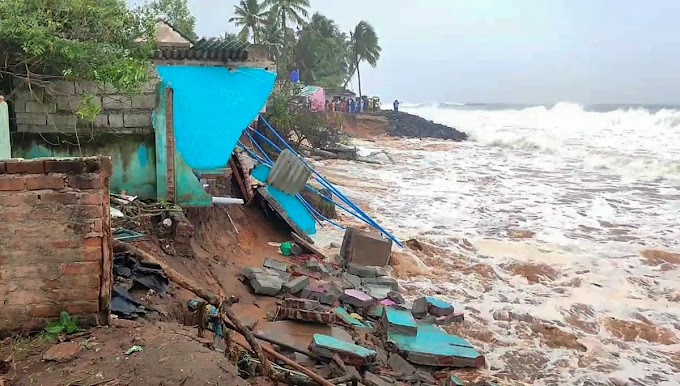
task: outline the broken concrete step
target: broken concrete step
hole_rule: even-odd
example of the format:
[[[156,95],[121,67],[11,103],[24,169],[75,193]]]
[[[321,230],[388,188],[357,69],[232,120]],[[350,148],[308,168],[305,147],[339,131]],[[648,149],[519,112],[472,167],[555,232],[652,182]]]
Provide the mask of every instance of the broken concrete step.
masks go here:
[[[426,297],[422,297],[415,300],[412,309],[413,315],[418,318],[424,318],[428,313],[437,317],[441,317],[450,315],[454,313],[454,309],[453,305],[435,297],[428,296]]]
[[[282,304],[282,308],[287,308],[304,310],[313,311],[327,311],[327,308],[319,303],[318,301],[314,300],[299,298],[285,298]]]
[[[418,323],[416,336],[388,330],[386,342],[394,346],[397,351],[403,354],[406,360],[414,364],[435,367],[483,367],[486,359],[466,341],[458,336],[447,334],[435,326],[423,323]]]
[[[382,321],[383,326],[388,333],[402,334],[408,336],[416,336],[418,331],[417,324],[410,311],[406,310],[389,307],[385,307],[384,310]]]
[[[324,358],[331,359],[336,353],[345,364],[358,367],[366,366],[374,362],[378,352],[350,343],[326,335],[318,334],[314,334],[309,347],[310,351]]]
[[[373,297],[369,295],[362,291],[349,289],[351,290],[345,290],[343,294],[340,299],[342,302],[358,308],[369,308],[374,302]]]
[[[388,287],[392,290],[395,291],[399,289],[399,285],[396,280],[388,277],[379,277],[377,278],[361,278],[362,285],[367,286],[369,285],[374,286]]]
[[[299,276],[285,283],[283,287],[288,293],[295,294],[299,292],[310,284],[310,280],[309,277],[303,276]]]

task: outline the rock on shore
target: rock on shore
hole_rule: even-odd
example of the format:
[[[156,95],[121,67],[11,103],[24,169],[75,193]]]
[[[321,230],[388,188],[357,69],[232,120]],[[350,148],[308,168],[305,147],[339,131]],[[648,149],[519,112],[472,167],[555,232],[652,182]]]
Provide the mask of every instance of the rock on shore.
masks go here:
[[[389,134],[395,136],[414,138],[432,138],[452,140],[458,142],[463,141],[468,139],[467,134],[451,127],[433,122],[418,116],[403,112],[383,111],[381,114],[390,120]]]

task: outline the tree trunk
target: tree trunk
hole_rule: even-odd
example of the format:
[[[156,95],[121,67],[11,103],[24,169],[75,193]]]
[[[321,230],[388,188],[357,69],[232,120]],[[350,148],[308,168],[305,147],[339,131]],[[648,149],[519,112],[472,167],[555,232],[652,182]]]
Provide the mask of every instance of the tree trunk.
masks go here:
[[[357,59],[356,66],[356,70],[358,82],[359,98],[361,98],[363,94],[362,93],[361,83],[361,79],[358,60]]]
[[[288,61],[288,41],[287,32],[286,19],[285,12],[281,14],[281,18],[283,37],[283,63],[284,67],[287,65]],[[284,69],[284,73],[286,73],[288,69]]]

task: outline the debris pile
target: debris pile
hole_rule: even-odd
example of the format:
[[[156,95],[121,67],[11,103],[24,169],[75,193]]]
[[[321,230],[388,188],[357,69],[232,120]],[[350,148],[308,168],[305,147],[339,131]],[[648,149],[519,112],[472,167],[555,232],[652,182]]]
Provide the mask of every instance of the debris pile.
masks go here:
[[[399,283],[390,277],[387,267],[390,250],[381,245],[383,239],[378,236],[367,237],[354,230],[349,230],[345,235],[340,255],[328,259],[321,251],[300,244],[298,256],[267,258],[262,267],[248,267],[243,271],[242,281],[250,286],[255,294],[280,297],[276,312],[271,314],[270,321],[288,320],[314,324],[339,326],[347,330],[353,339],[346,340],[325,334],[314,333],[309,340],[308,352],[314,355],[317,365],[325,363],[331,367],[331,373],[336,376],[356,374],[345,382],[359,381],[367,385],[386,385],[400,381],[410,385],[457,385],[459,380],[450,370],[454,368],[478,368],[485,365],[485,358],[463,339],[442,331],[439,326],[463,321],[463,314],[455,310],[453,305],[434,297],[417,298],[410,307],[406,307],[406,301],[399,292]],[[380,262],[379,266],[360,264],[365,261]],[[345,366],[345,371],[332,372],[334,367]],[[371,254],[365,254],[366,245],[370,245]],[[298,347],[297,352],[304,351],[304,347]],[[315,256],[303,255],[311,251]]]

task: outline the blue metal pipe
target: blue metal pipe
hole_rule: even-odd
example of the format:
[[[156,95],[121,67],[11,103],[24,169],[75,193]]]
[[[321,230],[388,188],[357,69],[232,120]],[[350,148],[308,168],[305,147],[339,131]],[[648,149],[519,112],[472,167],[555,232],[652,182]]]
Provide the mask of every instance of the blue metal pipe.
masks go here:
[[[308,166],[319,182],[337,196],[351,208],[355,210],[360,216],[357,217],[387,236],[393,241],[403,248],[403,244],[394,236],[383,228],[369,216],[359,208],[341,192],[331,184],[302,158],[274,129],[264,117],[260,115],[260,117],[266,125],[281,142],[291,151],[298,156],[303,163]]]

